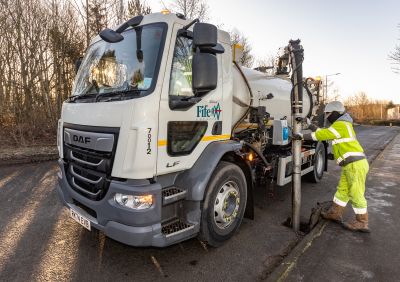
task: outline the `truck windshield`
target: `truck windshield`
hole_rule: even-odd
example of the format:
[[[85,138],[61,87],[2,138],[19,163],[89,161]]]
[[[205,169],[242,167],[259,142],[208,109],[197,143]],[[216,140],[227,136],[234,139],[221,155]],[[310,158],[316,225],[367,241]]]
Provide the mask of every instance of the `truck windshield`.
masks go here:
[[[95,43],[89,47],[80,67],[75,80],[72,92],[72,98],[97,97],[105,95],[111,97],[113,93],[118,94],[131,92],[136,94],[148,91],[153,87],[157,79],[158,69],[162,51],[166,28],[166,24],[157,23],[136,27],[123,33],[124,38],[121,42],[115,43],[108,43],[102,40]]]

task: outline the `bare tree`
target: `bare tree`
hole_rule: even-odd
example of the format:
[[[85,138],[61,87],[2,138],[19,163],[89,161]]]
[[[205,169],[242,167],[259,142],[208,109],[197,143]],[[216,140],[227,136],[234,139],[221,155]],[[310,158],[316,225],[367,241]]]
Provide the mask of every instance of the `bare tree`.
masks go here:
[[[98,33],[102,28],[106,27],[115,26],[120,23],[121,7],[121,0],[64,0],[60,3],[66,2],[74,9],[77,14],[75,21],[79,21],[79,32],[85,33],[86,43],[86,49],[90,43],[90,39]]]
[[[70,93],[74,73],[73,62],[79,55],[83,48],[84,38],[80,32],[81,27],[77,20],[76,11],[68,0],[47,2],[43,0],[1,0],[0,5],[1,12],[0,19],[0,42],[3,46],[0,50],[0,136],[11,136],[13,142],[24,144],[49,135],[51,140],[55,140],[54,130],[61,108],[61,104]]]
[[[128,6],[126,18],[128,19],[135,16],[139,15],[143,15],[150,14],[152,10],[151,11],[150,5],[149,7],[145,1],[143,1],[143,2],[139,0],[129,0],[128,2]]]
[[[92,34],[97,34],[106,27],[107,23],[106,16],[106,6],[104,1],[99,0],[95,0],[90,3],[89,4],[89,23],[90,21],[89,29]]]
[[[201,20],[199,21],[206,21],[210,18],[208,18],[209,14],[209,7],[206,1],[204,0],[174,0],[174,3],[172,4],[170,9],[175,12],[183,14],[186,18],[191,19],[195,19],[197,18]]]
[[[243,48],[243,53],[241,58],[240,59],[240,64],[246,67],[252,68],[254,61],[254,57],[251,53],[252,48],[247,37],[241,33],[237,30],[232,30],[230,33],[231,45],[240,44]]]
[[[273,67],[275,62],[275,56],[271,55],[267,55],[267,56],[260,58],[256,59],[256,62],[257,66]]]
[[[388,101],[390,102],[386,105],[386,109],[391,109],[396,107],[396,105],[392,102],[394,101]]]
[[[269,55],[264,57],[256,59],[256,69],[258,70],[266,73],[272,75],[274,71],[274,68],[276,57],[272,55]]]
[[[344,103],[347,109],[357,121],[361,121],[376,120],[385,119],[387,115],[387,111],[386,110],[391,103],[383,100],[374,100],[369,98],[365,92],[359,92],[345,99]]]
[[[400,73],[400,45],[396,45],[394,51],[389,54],[389,58],[392,62],[394,66],[393,69],[396,73]],[[400,30],[400,25],[398,25],[398,26]]]

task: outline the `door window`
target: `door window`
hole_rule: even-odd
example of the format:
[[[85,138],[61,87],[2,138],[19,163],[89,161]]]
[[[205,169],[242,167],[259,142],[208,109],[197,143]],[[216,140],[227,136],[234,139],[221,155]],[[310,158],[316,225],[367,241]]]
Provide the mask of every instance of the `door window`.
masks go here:
[[[192,43],[192,39],[187,38],[182,36],[178,36],[176,42],[172,64],[171,75],[170,79],[169,92],[169,96],[182,96],[189,97],[194,96],[192,88],[192,60],[193,52]]]
[[[203,137],[207,129],[208,122],[204,121],[173,121],[168,123],[168,133],[167,148],[168,154],[172,156],[176,156],[187,155],[191,153]]]

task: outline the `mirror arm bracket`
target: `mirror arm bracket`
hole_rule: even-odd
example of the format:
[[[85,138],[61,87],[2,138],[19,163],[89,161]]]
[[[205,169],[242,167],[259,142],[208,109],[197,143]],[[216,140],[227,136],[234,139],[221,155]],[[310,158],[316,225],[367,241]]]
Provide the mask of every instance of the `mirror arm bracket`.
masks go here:
[[[181,36],[191,39],[193,39],[193,32],[182,28],[183,29],[178,30],[177,36]]]
[[[200,21],[198,18],[192,21],[188,24],[183,27],[184,30],[186,30],[192,26],[194,24],[200,22]]]

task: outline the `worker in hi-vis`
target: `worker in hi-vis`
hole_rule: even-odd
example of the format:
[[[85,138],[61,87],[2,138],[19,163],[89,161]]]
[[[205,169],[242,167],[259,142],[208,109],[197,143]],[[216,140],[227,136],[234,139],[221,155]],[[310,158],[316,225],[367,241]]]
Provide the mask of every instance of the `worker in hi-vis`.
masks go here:
[[[331,220],[341,223],[343,213],[348,202],[350,202],[356,215],[355,219],[342,225],[348,229],[354,231],[369,232],[368,223],[367,202],[364,195],[366,177],[369,169],[369,165],[363,150],[357,139],[352,125],[353,121],[349,114],[345,112],[345,107],[340,101],[335,101],[327,104],[325,108],[325,122],[331,125],[327,128],[319,128],[312,124],[307,118],[307,123],[313,132],[311,133],[300,134],[293,138],[301,138],[305,140],[323,141],[332,140],[333,155],[338,165],[342,167],[341,177],[331,206],[327,212],[322,212],[322,217]]]

